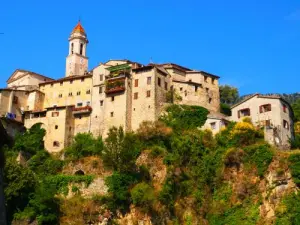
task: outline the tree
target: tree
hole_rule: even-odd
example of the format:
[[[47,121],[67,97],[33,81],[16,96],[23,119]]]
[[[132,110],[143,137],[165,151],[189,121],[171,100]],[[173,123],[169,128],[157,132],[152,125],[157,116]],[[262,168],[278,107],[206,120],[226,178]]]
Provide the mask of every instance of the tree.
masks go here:
[[[133,172],[136,170],[135,161],[140,153],[141,149],[141,144],[137,136],[133,133],[125,133],[122,127],[117,128],[113,127],[109,129],[108,136],[105,141],[105,145],[102,156],[104,164],[108,167],[116,171],[121,172]]]
[[[78,158],[94,155],[100,155],[104,147],[104,144],[102,140],[102,137],[94,138],[91,133],[78,133],[74,138],[74,140],[71,146],[67,148],[66,153],[67,156],[69,156],[74,159],[80,159]]]
[[[300,99],[298,99],[293,105],[292,103],[292,108],[294,112],[295,122],[300,121]]]
[[[229,85],[220,85],[219,87],[220,95],[220,99],[221,103],[222,103],[226,104],[231,105],[237,102],[237,101],[239,97],[239,93],[237,88]]]

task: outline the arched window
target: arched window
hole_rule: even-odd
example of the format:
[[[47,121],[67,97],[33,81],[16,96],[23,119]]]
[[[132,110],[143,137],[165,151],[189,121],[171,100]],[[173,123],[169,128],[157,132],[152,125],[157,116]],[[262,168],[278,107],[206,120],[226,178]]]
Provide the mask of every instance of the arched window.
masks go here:
[[[81,43],[80,46],[80,55],[84,54],[83,53],[83,43]]]
[[[73,54],[74,50],[74,43],[71,43],[71,54]]]

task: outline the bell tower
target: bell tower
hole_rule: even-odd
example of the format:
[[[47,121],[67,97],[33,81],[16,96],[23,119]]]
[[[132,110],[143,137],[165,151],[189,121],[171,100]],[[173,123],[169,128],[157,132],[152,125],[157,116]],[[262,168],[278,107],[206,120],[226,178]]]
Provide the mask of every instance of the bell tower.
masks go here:
[[[87,36],[84,29],[79,21],[78,23],[73,30],[69,38],[69,53],[66,60],[66,77],[70,76],[79,75],[84,75],[85,71],[86,73],[88,69],[88,59],[86,55],[87,46],[88,42]]]

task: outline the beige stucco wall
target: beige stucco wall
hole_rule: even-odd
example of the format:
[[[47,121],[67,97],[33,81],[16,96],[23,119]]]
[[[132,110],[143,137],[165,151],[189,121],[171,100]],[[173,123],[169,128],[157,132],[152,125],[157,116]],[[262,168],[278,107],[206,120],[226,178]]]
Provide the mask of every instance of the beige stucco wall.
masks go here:
[[[229,118],[233,121],[240,121],[244,117],[238,118],[238,110],[249,108],[250,110],[250,117],[254,125],[258,125],[262,124],[266,120],[270,120],[272,127],[276,127],[279,132],[279,137],[284,145],[288,145],[289,140],[292,136],[293,130],[293,126],[292,113],[290,107],[283,102],[279,99],[263,98],[256,96],[238,105],[232,109],[232,116]],[[265,129],[265,139],[272,144],[274,144],[273,130]],[[266,104],[271,104],[271,111],[267,112],[260,113],[259,107]],[[287,121],[289,125],[289,129],[283,128],[283,120]],[[287,105],[287,113],[283,112],[283,104]]]
[[[14,81],[7,84],[8,87],[15,87],[22,86],[20,87],[27,86],[32,86],[39,87],[37,86],[41,83],[47,82],[52,80],[50,79],[33,74],[28,74],[23,77],[21,77],[21,76],[27,72],[17,72],[17,75],[14,76]],[[19,77],[21,78],[17,79]]]
[[[209,110],[217,112],[219,111],[220,98],[219,93],[218,79],[215,79],[211,77],[207,76],[206,80],[204,80],[205,75],[200,72],[187,73],[186,78],[184,82],[179,82],[173,81],[173,85],[177,93],[181,96],[182,100],[180,104],[194,105],[198,105],[206,108]],[[199,86],[196,91],[195,86]],[[192,81],[194,83],[188,83]]]
[[[89,101],[91,104],[92,84],[92,79],[90,76],[86,76],[83,81],[80,79],[73,79],[72,83],[70,80],[64,81],[62,81],[62,85],[58,82],[50,84],[44,84],[40,85],[40,91],[41,91],[45,94],[44,107],[43,105],[44,108],[51,107],[54,105],[61,106],[69,105],[73,105],[77,106],[78,103],[82,103],[84,107]],[[88,90],[90,90],[90,94],[86,94]],[[76,95],[78,91],[80,91],[80,95]],[[72,96],[69,96],[69,93],[72,93]],[[59,97],[60,94],[62,94],[62,97]]]
[[[216,118],[207,118],[206,122],[205,123],[202,127],[202,130],[209,129],[207,130],[211,130],[214,135],[221,131],[222,128],[225,128],[225,124],[224,124],[223,120]],[[215,125],[214,127],[212,124],[213,122]]]

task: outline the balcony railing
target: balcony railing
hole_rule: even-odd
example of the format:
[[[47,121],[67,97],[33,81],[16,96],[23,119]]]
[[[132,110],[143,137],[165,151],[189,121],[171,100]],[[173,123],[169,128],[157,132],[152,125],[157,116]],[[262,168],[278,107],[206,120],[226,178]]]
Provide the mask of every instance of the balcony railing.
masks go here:
[[[125,78],[121,78],[123,79],[119,79],[107,80],[106,84],[106,88],[105,93],[107,94],[119,92],[125,91]]]
[[[84,106],[82,107],[74,107],[72,110],[73,115],[82,114],[91,113],[92,109],[92,107],[90,106]]]

